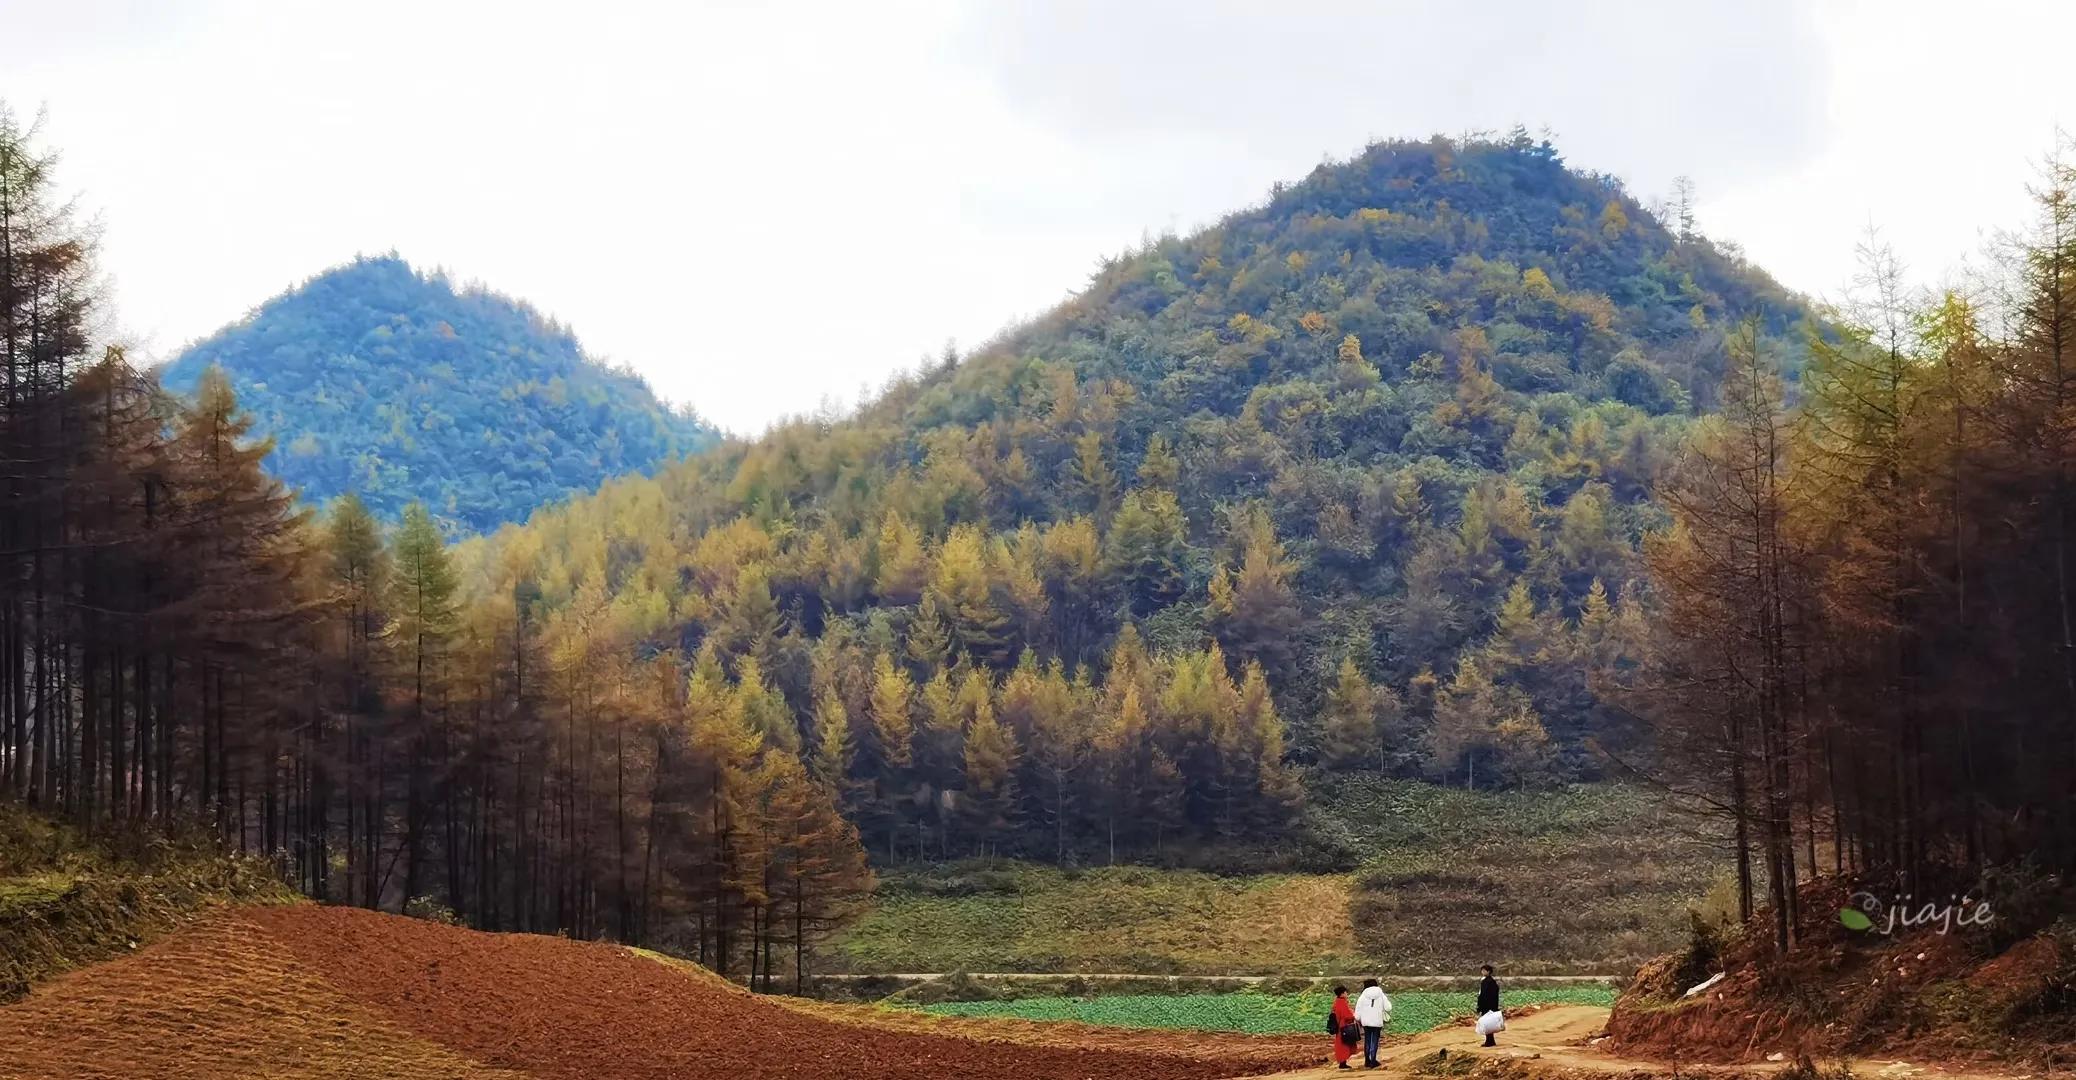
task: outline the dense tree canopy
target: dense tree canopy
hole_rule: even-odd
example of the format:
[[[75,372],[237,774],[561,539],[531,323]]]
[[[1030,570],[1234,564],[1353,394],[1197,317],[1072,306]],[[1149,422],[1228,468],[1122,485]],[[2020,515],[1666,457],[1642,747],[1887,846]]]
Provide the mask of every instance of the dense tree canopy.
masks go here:
[[[1648,557],[1658,613],[1644,667],[1627,677],[1635,702],[1657,722],[1664,778],[1735,821],[1742,909],[1769,908],[1776,948],[1786,950],[1831,911],[1799,911],[1796,882],[1827,873],[1851,873],[1902,896],[1966,895],[1998,903],[1999,934],[2022,936],[2057,916],[2055,877],[2076,868],[2076,617],[2076,585],[2070,581],[2070,478],[2076,440],[2076,169],[2056,159],[2035,191],[2036,220],[2004,241],[1995,270],[1964,288],[1930,295],[1909,290],[1895,256],[1875,238],[1862,248],[1863,269],[1828,338],[1816,341],[1793,394],[1778,353],[1753,332],[1734,335],[1721,412],[1698,424],[1659,488],[1671,525],[1653,536]]]
[[[728,678],[767,681],[794,725],[789,743],[832,745],[824,769],[846,759],[846,799],[876,850],[1156,850],[1171,836],[1232,836],[1289,818],[1289,764],[1387,768],[1470,785],[1537,784],[1596,772],[1587,741],[1627,730],[1593,689],[1597,675],[1634,665],[1642,625],[1639,538],[1664,519],[1647,495],[1692,417],[1716,403],[1732,325],[1799,347],[1808,312],[1773,282],[1699,236],[1676,237],[1610,179],[1571,172],[1548,145],[1517,136],[1503,141],[1389,143],[1332,166],[1195,236],[1163,238],[1107,263],[1084,294],[969,356],[933,361],[848,417],[803,419],[606,488],[464,548],[465,575],[483,596],[527,590],[548,613],[595,606],[640,653],[712,654]]]
[[[360,259],[325,272],[260,306],[246,319],[189,348],[162,371],[163,383],[176,392],[191,393],[208,366],[221,366],[261,433],[276,441],[267,469],[315,504],[353,491],[383,520],[396,520],[407,502],[420,501],[448,528],[475,531],[523,519],[535,508],[710,443],[714,435],[696,417],[660,405],[639,377],[588,360],[570,332],[520,303],[480,289],[457,290],[442,274],[423,275],[393,255]]]

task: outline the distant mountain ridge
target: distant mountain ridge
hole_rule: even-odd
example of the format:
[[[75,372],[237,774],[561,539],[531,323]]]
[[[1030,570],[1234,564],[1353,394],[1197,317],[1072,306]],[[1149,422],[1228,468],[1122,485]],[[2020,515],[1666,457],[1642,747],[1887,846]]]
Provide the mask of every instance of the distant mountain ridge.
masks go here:
[[[714,441],[715,431],[692,413],[663,405],[640,377],[587,358],[573,333],[524,303],[481,288],[456,288],[443,273],[421,273],[394,254],[353,259],[271,299],[246,318],[189,347],[161,370],[166,387],[190,393],[209,365],[220,365],[260,432],[277,440],[267,468],[314,504],[356,492],[379,517],[394,518],[412,501],[422,501],[449,529],[483,531],[526,518],[534,509],[627,473],[641,472]]]

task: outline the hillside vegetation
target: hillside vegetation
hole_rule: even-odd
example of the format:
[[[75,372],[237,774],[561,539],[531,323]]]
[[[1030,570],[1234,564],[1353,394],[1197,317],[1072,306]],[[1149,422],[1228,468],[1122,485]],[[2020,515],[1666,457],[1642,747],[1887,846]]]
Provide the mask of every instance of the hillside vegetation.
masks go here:
[[[443,274],[422,274],[395,256],[364,257],[324,272],[259,306],[251,315],[185,350],[161,372],[167,389],[191,394],[206,367],[220,366],[256,422],[255,434],[275,440],[267,469],[316,505],[353,492],[384,519],[395,521],[406,504],[417,500],[457,530],[476,531],[523,519],[535,508],[705,445],[714,435],[695,416],[661,405],[638,377],[586,358],[572,333],[523,304],[480,288],[457,289]]]
[[[524,596],[548,639],[570,654],[711,656],[728,682],[754,687],[765,739],[817,758],[874,851],[933,855],[1012,850],[1059,860],[1151,855],[1170,844],[1272,836],[1293,820],[1292,764],[1371,769],[1477,787],[1539,785],[1597,773],[1586,739],[1630,740],[1591,686],[1635,662],[1644,628],[1635,544],[1659,515],[1645,495],[1690,414],[1714,401],[1726,326],[1750,319],[1761,334],[1790,334],[1805,315],[1798,301],[1699,237],[1673,235],[1609,179],[1571,172],[1545,143],[1386,143],[1278,191],[1264,206],[1112,261],[1080,298],[978,352],[896,384],[850,419],[801,422],[608,488],[464,550],[482,596]]]
[[[1230,875],[1140,866],[1063,869],[1032,863],[972,861],[891,871],[883,876],[873,906],[835,941],[824,970],[866,973],[1007,972],[1321,976],[1375,971],[1459,976],[1491,961],[1509,975],[1622,973],[1686,942],[1691,908],[1706,899],[1719,871],[1722,838],[1711,824],[1671,815],[1658,795],[1614,784],[1581,785],[1550,792],[1469,792],[1357,774],[1325,778],[1307,795],[1305,831],[1337,851],[1351,872]]]
[[[963,862],[896,872],[883,878],[872,908],[836,940],[827,968],[865,973],[1014,972],[1151,973],[1230,975],[1336,972],[1349,968],[1357,945],[1348,929],[1349,877],[1301,874],[1222,877],[1197,872],[1133,866],[1064,871],[1040,864],[1005,862],[991,865]]]
[[[1710,404],[1723,366],[1723,329],[1746,316],[1785,334],[1804,310],[1761,274],[1667,231],[1610,180],[1570,172],[1546,144],[1388,143],[1279,191],[1265,207],[1111,261],[1084,295],[975,354],[894,386],[848,422],[796,424],[556,509],[527,531],[494,542],[500,572],[539,582],[543,604],[562,607],[591,587],[637,637],[692,649],[711,639],[730,665],[764,633],[799,643],[762,668],[805,714],[813,702],[807,646],[832,630],[929,671],[962,658],[1004,672],[1025,654],[1100,668],[1121,625],[1134,622],[1156,653],[1220,643],[1234,667],[1259,661],[1283,703],[1296,702],[1300,750],[1323,754],[1326,732],[1313,721],[1343,657],[1423,712],[1516,607],[1509,648],[1532,649],[1598,604],[1621,608],[1640,529],[1658,520],[1644,492],[1679,436],[1679,418]],[[1576,735],[1596,722],[1577,673],[1516,671],[1534,655],[1481,658],[1502,715],[1525,703],[1555,738],[1560,768],[1581,768]],[[1489,747],[1478,739],[1427,749],[1420,723],[1389,752],[1459,780]]]
[[[184,844],[143,834],[97,839],[14,806],[0,803],[0,1003],[17,1000],[36,984],[71,969],[137,948],[199,917],[229,905],[283,901],[293,897],[257,860],[221,856],[208,843]]]
[[[1891,926],[1878,907],[1866,911],[1874,880],[1824,880],[1804,885],[1800,906],[1811,916],[1797,928],[1799,949],[1785,956],[1773,954],[1769,918],[1702,926],[1689,945],[1644,967],[1623,991],[1606,1030],[1618,1052],[1704,1061],[1750,1061],[1771,1053],[1905,1055],[1952,1060],[2006,1060],[2044,1067],[2044,1075],[2063,1075],[2076,1065],[2076,928],[2070,888],[2057,878],[2006,872],[1982,883],[1982,892],[1997,897],[1966,924],[1934,919],[1918,926]],[[1838,914],[1847,907],[1873,915],[1872,925],[1848,925]],[[1689,995],[1687,990],[1718,974],[1707,990]]]
[[[1549,792],[1472,793],[1349,777],[1319,796],[1364,843],[1365,856],[1351,888],[1350,922],[1361,952],[1391,971],[1457,973],[1491,961],[1513,974],[1622,973],[1686,940],[1691,910],[1707,900],[1721,874],[1727,839],[1720,821],[1681,813],[1659,792],[1617,784],[1576,785]]]

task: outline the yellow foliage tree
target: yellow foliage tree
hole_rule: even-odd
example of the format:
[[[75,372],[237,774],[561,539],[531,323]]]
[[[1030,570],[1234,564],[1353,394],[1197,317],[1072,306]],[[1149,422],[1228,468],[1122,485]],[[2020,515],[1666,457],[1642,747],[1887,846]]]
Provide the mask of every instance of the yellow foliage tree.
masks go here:
[[[897,605],[911,604],[919,600],[930,575],[929,560],[918,531],[898,513],[890,511],[883,518],[878,541],[878,572],[874,588],[883,601]]]
[[[911,710],[914,693],[913,684],[906,672],[894,663],[888,654],[880,652],[875,662],[870,717],[879,755],[887,766],[898,769],[907,767],[911,761],[911,748],[914,726]]]

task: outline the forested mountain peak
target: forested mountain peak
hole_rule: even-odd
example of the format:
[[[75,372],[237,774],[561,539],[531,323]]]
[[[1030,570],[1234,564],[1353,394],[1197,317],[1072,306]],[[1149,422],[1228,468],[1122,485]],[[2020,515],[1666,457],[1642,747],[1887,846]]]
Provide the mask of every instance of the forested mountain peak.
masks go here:
[[[1765,331],[1780,335],[1808,312],[1804,301],[1688,227],[1670,227],[1627,193],[1616,178],[1569,169],[1552,145],[1518,134],[1504,141],[1399,141],[1376,144],[1349,161],[1319,166],[1300,183],[1277,186],[1263,205],[1238,212],[1188,237],[1167,236],[1107,263],[1086,292],[985,350],[1017,356],[1058,353],[1064,338],[1100,338],[1144,321],[1158,328],[1212,334],[1169,342],[1163,358],[1172,366],[1236,355],[1219,349],[1253,336],[1265,358],[1324,364],[1350,333],[1387,380],[1413,374],[1422,356],[1441,355],[1447,368],[1465,346],[1505,389],[1532,392],[1565,391],[1626,402],[1652,413],[1705,409],[1721,369],[1705,354],[1728,322],[1756,316]],[[1449,330],[1483,327],[1484,341],[1452,342]]]
[[[187,349],[161,373],[168,388],[189,393],[207,366],[221,365],[261,433],[277,440],[268,468],[314,503],[355,492],[380,516],[394,520],[411,500],[423,501],[448,526],[477,531],[525,517],[533,508],[706,444],[713,435],[695,416],[662,405],[638,376],[588,359],[571,331],[524,303],[476,286],[458,288],[442,273],[420,273],[394,253],[357,259],[325,271],[259,306],[251,315]]]
[[[1595,771],[1585,740],[1619,725],[1593,694],[1594,674],[1635,665],[1642,632],[1639,541],[1663,517],[1647,495],[1690,419],[1713,403],[1733,328],[1796,352],[1805,304],[1703,237],[1670,229],[1611,179],[1569,170],[1549,144],[1515,138],[1379,143],[1189,237],[1165,237],[1108,262],[1083,294],[963,359],[950,355],[838,421],[801,420],[547,511],[473,552],[487,595],[537,597],[553,632],[708,657],[776,692],[791,706],[790,744],[812,745],[817,717],[850,717],[844,745],[887,744],[873,769],[912,769],[906,715],[877,731],[874,693],[915,694],[973,716],[999,680],[1009,738],[989,769],[1037,769],[1017,753],[1070,761],[1104,738],[1144,738],[1141,781],[1164,785],[1190,822],[1213,833],[1289,805],[1281,759],[1312,763],[1376,766],[1471,783],[1536,783]],[[1028,695],[1065,695],[1079,676],[1103,720],[1077,735],[1032,718]],[[954,747],[935,750],[950,767],[923,787],[959,788]]]

